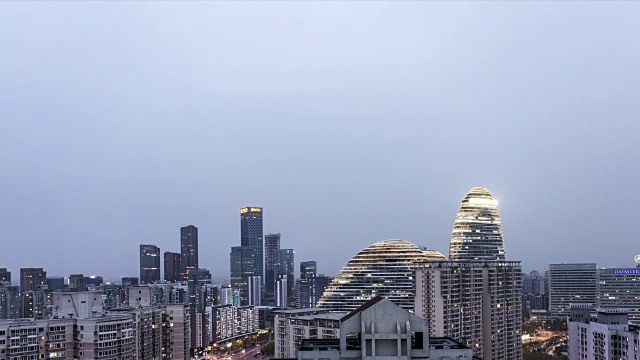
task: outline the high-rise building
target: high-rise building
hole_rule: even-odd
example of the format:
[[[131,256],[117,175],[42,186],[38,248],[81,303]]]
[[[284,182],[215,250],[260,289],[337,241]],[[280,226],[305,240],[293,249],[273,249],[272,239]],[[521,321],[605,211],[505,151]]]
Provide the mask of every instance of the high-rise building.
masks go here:
[[[549,310],[553,318],[564,318],[570,314],[570,304],[594,304],[596,301],[597,283],[596,285],[597,274],[596,263],[582,263],[580,264],[550,264],[549,273]]]
[[[296,287],[296,300],[297,304],[296,307],[300,309],[307,308],[314,308],[317,306],[318,302],[333,279],[333,278],[321,274],[313,276],[308,275],[304,278],[298,279]]]
[[[174,283],[182,281],[180,274],[181,270],[181,254],[172,252],[164,252],[164,282]]]
[[[258,276],[249,276],[247,279],[247,284],[248,294],[247,294],[249,305],[256,306],[260,306],[262,298],[262,279]]]
[[[46,284],[46,272],[41,268],[20,268],[20,289],[21,293],[28,291],[32,291],[41,290],[42,286]]]
[[[86,291],[87,289],[87,278],[82,274],[71,274],[69,277],[69,284],[71,288],[75,291]]]
[[[528,274],[523,274],[522,296],[523,314],[530,314],[534,310],[548,310],[548,279],[540,275],[538,271],[532,271]]]
[[[65,280],[64,277],[47,277],[46,282],[47,287],[49,291],[63,291],[64,289]]]
[[[206,302],[205,296],[206,286],[211,284],[211,275],[209,271],[205,269],[189,270],[188,277],[188,292],[190,309],[191,325],[191,345],[192,349],[199,348],[205,346],[203,341],[205,332],[203,316],[205,310]]]
[[[156,283],[160,282],[160,248],[154,245],[150,245],[140,244],[140,282],[143,284],[149,284]]]
[[[256,276],[260,276],[264,281],[264,257],[263,252],[264,248],[263,239],[263,209],[260,207],[245,207],[240,210],[241,228],[241,246],[249,246],[254,248],[255,254],[252,273]]]
[[[95,287],[102,286],[104,280],[102,276],[94,275],[87,277],[87,285],[91,287]]]
[[[521,269],[520,262],[500,261],[445,261],[432,261],[417,266],[415,270],[415,313],[429,322],[431,337],[450,337],[473,349],[473,354],[484,359],[503,360],[515,360],[522,359],[522,340]]]
[[[199,268],[198,261],[198,228],[190,224],[189,226],[181,227],[180,231],[181,235],[181,259],[180,263],[181,269],[182,281],[186,281],[188,272],[192,270],[196,270]]]
[[[278,262],[280,247],[280,233],[274,234],[265,234],[265,277],[264,281],[265,285],[265,305],[273,305],[274,303],[275,285],[279,270]]]
[[[625,308],[628,316],[629,323],[633,325],[640,325],[640,268],[601,268],[597,270],[597,279],[596,306],[603,308]]]
[[[295,276],[294,272],[295,268],[294,263],[294,249],[281,249],[279,252],[279,269],[278,274],[280,278],[286,277],[287,294],[286,301],[286,306],[293,308],[296,306],[295,286]]]
[[[460,208],[457,214],[451,239],[449,256],[450,260],[505,260],[505,253],[501,221],[497,206],[497,202],[491,195],[487,189],[480,187],[473,187],[463,200]]]
[[[0,319],[15,319],[20,318],[20,292],[18,286],[11,286],[9,282],[0,283]]]
[[[403,240],[388,240],[376,243],[364,249],[346,264],[326,289],[317,306],[321,308],[329,308],[346,311],[352,311],[378,295],[385,297],[407,310],[413,310],[415,295],[413,273],[416,264],[426,262],[445,259],[443,255],[436,252],[423,250],[411,243]]]
[[[316,276],[317,272],[317,265],[316,261],[303,261],[305,262],[300,262],[300,279],[307,279],[305,278]]]
[[[232,247],[230,255],[230,270],[231,284],[232,288],[239,291],[240,297],[240,305],[244,306],[249,305],[248,290],[248,278],[251,276],[258,276],[253,272],[255,269],[255,248],[250,246],[240,246],[238,247]]]
[[[6,269],[8,268],[0,268],[0,283],[6,282],[11,283],[11,272]]]

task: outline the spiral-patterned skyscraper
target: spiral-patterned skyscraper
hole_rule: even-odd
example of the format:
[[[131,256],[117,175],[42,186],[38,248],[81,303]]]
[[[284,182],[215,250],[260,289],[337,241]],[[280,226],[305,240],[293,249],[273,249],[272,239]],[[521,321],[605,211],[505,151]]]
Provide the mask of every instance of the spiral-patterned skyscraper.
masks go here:
[[[482,260],[486,261],[505,260],[505,255],[503,234],[500,217],[497,206],[497,202],[491,195],[487,189],[482,187],[473,187],[464,199],[458,212],[454,224],[450,246],[449,260]]]

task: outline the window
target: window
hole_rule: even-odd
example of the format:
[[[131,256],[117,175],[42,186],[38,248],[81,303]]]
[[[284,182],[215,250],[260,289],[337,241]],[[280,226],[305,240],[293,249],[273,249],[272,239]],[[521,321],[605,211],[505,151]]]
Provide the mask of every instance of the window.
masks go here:
[[[423,344],[424,336],[423,332],[412,332],[411,343],[411,349],[423,349]]]

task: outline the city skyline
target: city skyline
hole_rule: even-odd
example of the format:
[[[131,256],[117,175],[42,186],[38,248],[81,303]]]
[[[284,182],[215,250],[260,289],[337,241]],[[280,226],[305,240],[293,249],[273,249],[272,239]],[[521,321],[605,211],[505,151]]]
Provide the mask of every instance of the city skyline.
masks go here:
[[[280,233],[298,261],[317,260],[318,272],[334,276],[347,261],[372,242],[399,238],[447,254],[456,212],[467,191],[476,185],[488,188],[497,199],[509,258],[522,261],[523,271],[545,270],[549,264],[594,262],[601,266],[634,266],[633,255],[640,253],[633,228],[640,160],[638,91],[640,51],[639,3],[534,3],[402,2],[398,3],[248,2],[143,3],[0,2],[0,40],[4,55],[0,61],[0,198],[0,224],[3,240],[0,265],[18,275],[20,268],[42,268],[51,276],[100,275],[111,280],[139,274],[139,244],[154,244],[162,252],[179,252],[179,227],[192,224],[199,228],[199,267],[209,269],[214,277],[228,274],[230,248],[239,242],[238,209],[250,204],[265,208],[264,233]]]

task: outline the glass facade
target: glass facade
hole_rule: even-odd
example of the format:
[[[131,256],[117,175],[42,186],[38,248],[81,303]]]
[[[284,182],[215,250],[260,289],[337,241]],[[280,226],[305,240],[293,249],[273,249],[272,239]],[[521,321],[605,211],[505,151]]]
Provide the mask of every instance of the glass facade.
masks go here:
[[[481,260],[492,261],[505,259],[505,253],[501,221],[496,202],[486,188],[474,187],[463,200],[455,220],[451,239],[449,256],[450,260]]]

